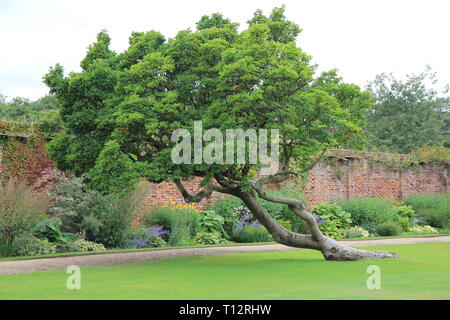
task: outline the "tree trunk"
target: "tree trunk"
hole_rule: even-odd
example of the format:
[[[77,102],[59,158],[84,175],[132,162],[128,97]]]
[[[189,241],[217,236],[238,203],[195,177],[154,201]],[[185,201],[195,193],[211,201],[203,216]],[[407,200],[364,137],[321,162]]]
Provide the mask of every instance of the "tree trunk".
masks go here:
[[[291,210],[307,223],[311,231],[311,234],[299,234],[291,231],[285,228],[276,222],[257,201],[255,194],[248,192],[241,192],[237,194],[246,205],[252,213],[269,232],[275,241],[281,244],[293,247],[311,249],[321,251],[326,260],[343,261],[347,261],[382,258],[393,258],[398,257],[395,253],[391,252],[360,250],[346,246],[322,234],[313,215],[306,211],[302,202],[296,199],[284,198],[276,198],[265,195],[264,199],[269,201],[287,204]]]

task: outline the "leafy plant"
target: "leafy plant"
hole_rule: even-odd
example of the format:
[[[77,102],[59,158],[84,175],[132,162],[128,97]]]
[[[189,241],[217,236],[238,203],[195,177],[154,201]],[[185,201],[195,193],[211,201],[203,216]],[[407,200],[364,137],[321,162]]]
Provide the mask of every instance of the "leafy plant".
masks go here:
[[[193,240],[194,244],[200,244],[209,245],[218,244],[226,242],[227,241],[222,238],[216,233],[205,232],[201,232],[196,234]]]
[[[368,230],[372,233],[374,233],[377,224],[393,221],[397,213],[397,209],[393,206],[391,202],[385,199],[379,198],[372,198],[358,198],[341,201],[337,203],[342,209],[351,215],[352,224],[356,226],[360,226]]]
[[[436,234],[440,232],[434,228],[430,226],[414,226],[410,228],[410,231],[414,233],[420,234],[427,233],[432,233]]]
[[[38,239],[30,234],[25,233],[19,236],[15,237],[12,243],[18,256],[29,256],[47,254],[56,253],[57,248],[56,244],[52,243],[47,240]]]
[[[224,218],[213,211],[212,210],[208,210],[199,214],[199,221],[200,227],[203,232],[210,233],[214,233],[224,238],[227,238],[228,236],[223,227],[224,222]]]
[[[385,222],[387,223],[383,223],[376,226],[376,233],[381,236],[392,236],[397,235],[401,232],[401,228],[398,225],[391,222]]]
[[[257,226],[248,226],[244,227],[240,230],[236,229],[233,236],[233,240],[240,242],[248,243],[255,242],[266,242],[271,241],[274,239],[272,237],[265,227],[261,225]]]
[[[337,238],[343,236],[347,227],[349,227],[352,222],[351,215],[336,204],[318,204],[312,212],[321,219],[318,218],[319,226],[322,232],[327,236]]]
[[[366,238],[370,236],[370,233],[366,230],[363,228],[357,226],[349,228],[345,232],[345,237],[348,238]]]
[[[48,208],[48,203],[45,198],[36,196],[32,188],[28,186],[23,182],[18,181],[14,178],[10,178],[5,184],[0,184],[0,235],[5,243],[11,243],[17,235],[24,233],[30,232],[40,217],[44,215]]]
[[[65,243],[58,246],[58,250],[61,252],[78,252],[97,251],[104,251],[105,249],[104,245],[82,239],[79,239],[72,242]]]

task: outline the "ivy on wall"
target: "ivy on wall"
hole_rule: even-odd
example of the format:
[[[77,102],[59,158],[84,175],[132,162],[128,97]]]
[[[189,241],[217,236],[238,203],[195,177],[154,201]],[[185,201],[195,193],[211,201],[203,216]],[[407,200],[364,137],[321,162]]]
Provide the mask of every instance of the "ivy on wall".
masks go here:
[[[47,153],[44,140],[38,136],[34,136],[26,139],[14,137],[4,137],[2,142],[3,146],[3,153],[1,165],[1,175],[2,181],[6,181],[9,177],[13,176],[20,180],[26,181],[29,184],[33,184],[41,175],[44,170],[53,167],[53,163]]]

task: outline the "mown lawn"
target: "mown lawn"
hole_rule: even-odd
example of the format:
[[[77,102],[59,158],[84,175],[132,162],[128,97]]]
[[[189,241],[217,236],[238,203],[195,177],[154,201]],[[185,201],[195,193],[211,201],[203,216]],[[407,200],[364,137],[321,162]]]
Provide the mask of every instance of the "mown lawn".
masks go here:
[[[450,299],[450,243],[429,243],[423,244],[371,247],[368,250],[385,250],[394,251],[402,256],[398,259],[346,262],[325,262],[319,252],[305,250],[286,252],[255,253],[200,257],[179,258],[122,265],[81,268],[81,290],[67,290],[66,285],[67,275],[64,270],[0,276],[0,299]],[[366,271],[369,265],[378,265],[381,269],[381,290],[368,290],[366,284],[368,275]]]

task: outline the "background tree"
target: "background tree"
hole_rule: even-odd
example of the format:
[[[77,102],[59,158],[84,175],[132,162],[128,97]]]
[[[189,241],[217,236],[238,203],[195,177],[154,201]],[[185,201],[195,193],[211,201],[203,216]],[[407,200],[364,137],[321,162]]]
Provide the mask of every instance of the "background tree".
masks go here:
[[[374,108],[369,109],[367,113],[368,123],[366,132],[370,146],[394,152],[407,153],[426,144],[439,144],[443,143],[450,145],[449,119],[450,115],[450,97],[442,97],[432,86],[436,81],[436,76],[428,66],[425,71],[419,74],[408,75],[406,80],[402,81],[394,77],[394,75],[381,74],[370,84],[370,88],[373,93],[375,103]]]
[[[124,187],[124,181],[134,182],[136,178],[145,178],[152,182],[174,181],[187,202],[196,202],[215,191],[239,197],[277,241],[290,246],[320,250],[327,260],[350,260],[385,257],[395,257],[393,253],[364,251],[347,247],[323,235],[313,215],[307,211],[303,201],[271,195],[265,187],[269,183],[285,181],[309,169],[326,149],[346,143],[359,135],[364,122],[363,111],[371,106],[371,96],[355,85],[344,83],[333,70],[315,77],[311,57],[296,46],[295,40],[300,31],[299,27],[285,18],[283,8],[275,8],[268,17],[258,10],[250,21],[248,29],[238,33],[237,26],[218,14],[202,18],[196,31],[182,30],[172,39],[166,40],[159,32],[133,33],[130,38],[128,50],[118,54],[109,49],[110,38],[104,30],[98,34],[97,41],[89,47],[86,57],[81,63],[82,72],[65,75],[60,64],[52,68],[43,79],[61,103],[61,115],[67,129],[49,144],[49,152],[60,168],[73,171],[78,175],[88,173],[94,185],[105,191]],[[202,120],[204,129],[280,129],[280,171],[272,175],[258,178],[255,173],[261,168],[257,165],[219,163],[213,164],[174,164],[170,156],[175,143],[170,140],[175,129],[193,130],[193,121]],[[259,199],[280,203],[287,206],[309,225],[310,234],[297,234],[278,224],[259,203]],[[202,177],[202,190],[196,194],[189,194],[182,182],[194,177]],[[116,185],[105,186],[104,181]]]

